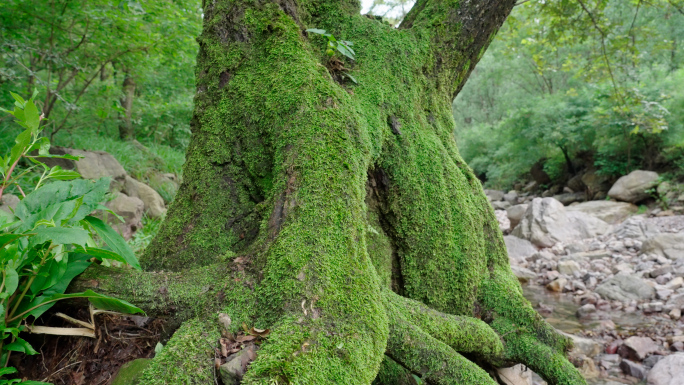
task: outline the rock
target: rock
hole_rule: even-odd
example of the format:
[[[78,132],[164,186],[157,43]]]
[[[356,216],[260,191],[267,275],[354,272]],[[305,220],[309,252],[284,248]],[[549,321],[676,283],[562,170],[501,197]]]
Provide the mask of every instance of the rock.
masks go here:
[[[602,259],[607,257],[611,257],[611,253],[606,250],[595,250],[597,251],[582,252],[570,254],[567,258],[568,259],[580,261],[585,260],[595,260]]]
[[[514,189],[503,195],[503,200],[511,204],[512,205],[516,205],[518,202],[518,193]]]
[[[140,378],[144,369],[153,361],[149,358],[141,358],[128,362],[121,366],[121,367],[114,378],[110,385],[137,385]]]
[[[521,283],[526,283],[531,280],[536,278],[536,273],[528,269],[515,265],[511,265],[511,269],[515,275]]]
[[[642,364],[647,368],[652,368],[658,362],[662,359],[664,358],[664,356],[658,355],[652,355],[644,359],[644,360]]]
[[[669,308],[676,309],[684,309],[684,293],[680,293],[678,294],[672,295],[668,301],[667,300],[667,305]]]
[[[175,174],[171,173],[152,173],[149,177],[149,186],[151,187],[160,194],[167,204],[171,202],[175,198],[177,191],[179,187],[179,183],[178,179]]]
[[[618,352],[623,358],[627,358],[636,361],[643,361],[646,357],[659,350],[659,346],[649,337],[643,337],[633,336],[626,339],[623,344],[618,348]]]
[[[648,375],[647,380],[647,385],[679,385],[684,384],[684,353],[678,353],[667,356],[658,361]]]
[[[549,290],[556,292],[562,292],[564,287],[567,283],[567,279],[562,277],[560,277],[549,283],[546,287]]]
[[[558,269],[559,273],[566,275],[572,276],[575,272],[579,272],[580,271],[580,267],[578,263],[572,260],[563,260],[558,263]]]
[[[164,201],[160,194],[147,185],[126,175],[125,180],[124,191],[128,196],[138,198],[144,202],[144,210],[151,218],[158,218],[163,216],[166,212]]]
[[[525,185],[525,186],[523,189],[524,192],[531,192],[537,189],[538,187],[538,185],[536,181],[532,181]]]
[[[505,201],[492,201],[491,203],[492,207],[496,210],[505,210],[510,207],[511,207],[511,204],[509,202]]]
[[[610,178],[607,176],[601,175],[597,175],[594,170],[586,172],[581,179],[584,184],[589,192],[592,196],[600,192],[605,192],[609,190],[610,186],[609,182]]]
[[[86,151],[68,148],[54,146],[50,148],[50,153],[54,155],[70,155],[84,157],[77,161],[65,159],[47,158],[38,158],[43,162],[49,166],[59,165],[64,169],[76,170],[85,179],[98,179],[102,177],[111,177],[114,183],[117,180],[123,181],[126,176],[126,172],[119,162],[109,153],[101,151]]]
[[[501,368],[497,369],[498,375],[501,379],[507,385],[532,385],[532,372],[522,364],[519,364],[512,367],[506,368]]]
[[[530,174],[534,180],[539,185],[548,185],[551,181],[550,177],[544,170],[544,162],[541,160],[532,165],[530,170]]]
[[[527,240],[523,239],[513,236],[504,236],[504,240],[506,247],[508,251],[509,259],[516,261],[521,261],[534,254],[538,251],[532,243]]]
[[[563,205],[567,206],[575,202],[584,202],[587,198],[585,192],[577,192],[573,193],[566,193],[552,196],[557,200],[563,204]]]
[[[677,321],[680,319],[681,319],[681,310],[676,308],[676,309],[671,310],[668,315],[672,320]]]
[[[585,185],[582,181],[582,176],[578,174],[571,178],[567,183],[567,187],[573,191],[570,192],[575,192],[584,191],[586,187]]]
[[[645,300],[653,298],[655,295],[655,289],[643,280],[632,275],[617,275],[605,281],[595,289],[596,293],[600,294],[603,298],[625,302],[629,302],[631,300]]]
[[[596,356],[601,353],[602,349],[602,345],[600,343],[588,338],[582,337],[567,333],[562,332],[560,333],[564,335],[569,338],[573,341],[573,347],[570,352],[584,355],[588,357],[592,358]]]
[[[627,202],[636,203],[650,197],[650,195],[645,191],[658,185],[658,173],[650,171],[635,170],[629,174],[618,179],[608,192],[608,196],[614,199]]]
[[[684,234],[680,233],[662,233],[650,237],[644,241],[641,249],[641,253],[646,254],[656,254],[672,260],[676,260],[684,257]]]
[[[607,233],[610,229],[609,224],[581,212],[566,212],[564,206],[554,198],[535,198],[528,207],[519,225],[513,230],[512,234],[523,239],[527,239],[539,247],[551,247],[558,242],[567,242],[578,239],[593,237]]]
[[[486,196],[491,202],[502,201],[504,197],[505,193],[503,191],[486,189],[484,191]]]
[[[226,362],[219,367],[219,372],[224,385],[239,385],[247,369],[247,365],[256,358],[256,347],[253,343],[245,346],[242,350],[228,357]]]
[[[122,193],[117,193],[117,196],[112,200],[106,203],[106,207],[113,211],[124,219],[124,223],[122,223],[116,218],[108,214],[104,214],[107,220],[117,232],[123,236],[127,240],[131,238],[132,236],[142,225],[141,221],[144,208],[144,202],[138,198],[132,197]]]
[[[578,364],[579,364],[580,372],[585,379],[587,379],[599,377],[600,373],[595,364],[594,360],[584,355],[581,355],[573,360]]]
[[[666,285],[665,283],[665,288],[666,290],[670,290],[672,291],[677,290],[683,286],[684,286],[684,278],[682,277],[677,277],[669,281]]]
[[[671,265],[667,265],[654,269],[654,270],[650,272],[650,277],[653,278],[664,275],[670,273],[672,273],[674,270]]]
[[[624,359],[626,360],[622,360],[619,366],[623,373],[630,376],[640,379],[646,378],[646,369],[643,365]]]
[[[0,223],[6,222],[10,222],[14,220],[14,211],[16,207],[20,201],[18,197],[14,195],[10,194],[3,194],[2,198],[0,201]]]
[[[598,218],[610,224],[614,224],[622,221],[638,211],[638,207],[630,203],[609,201],[590,201],[568,207],[566,210],[571,211],[580,211]]]
[[[518,204],[520,205],[515,205],[508,208],[506,210],[510,223],[510,228],[513,229],[519,224],[529,204]]]
[[[658,234],[659,232],[657,228],[653,224],[645,222],[641,217],[633,217],[626,220],[615,228],[612,233],[614,235],[619,239],[628,238],[643,241]]]
[[[588,303],[583,305],[576,311],[576,316],[581,319],[589,317],[592,314],[596,312],[596,308],[594,304]]]

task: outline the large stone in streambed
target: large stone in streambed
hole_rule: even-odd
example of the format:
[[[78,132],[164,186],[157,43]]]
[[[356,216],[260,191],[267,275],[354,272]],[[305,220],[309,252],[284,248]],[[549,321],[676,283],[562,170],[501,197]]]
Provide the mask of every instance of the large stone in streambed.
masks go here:
[[[532,372],[522,364],[519,364],[512,367],[506,368],[501,368],[497,369],[498,375],[501,379],[506,385],[532,385]]]
[[[620,222],[638,211],[638,207],[630,203],[609,201],[590,201],[567,207],[566,210],[571,211],[579,211],[598,218],[608,223],[613,224]]]
[[[628,302],[632,300],[643,300],[652,299],[655,295],[655,289],[642,279],[632,275],[617,275],[607,280],[597,287],[595,291],[605,299],[615,300],[624,302]]]
[[[678,233],[659,233],[651,236],[644,241],[641,249],[641,253],[646,254],[656,254],[672,260],[677,260],[684,257],[684,234]]]
[[[125,363],[119,370],[114,379],[111,383],[111,385],[142,385],[138,383],[144,369],[151,363],[152,359],[146,358],[141,358]]]
[[[680,385],[684,384],[684,353],[677,353],[668,356],[658,361],[649,373],[647,379],[647,385]]]
[[[618,179],[608,192],[608,196],[614,199],[627,202],[636,203],[650,197],[650,194],[646,191],[658,185],[658,173],[651,171],[636,170]]]
[[[508,253],[509,259],[515,262],[520,262],[524,260],[528,257],[537,252],[537,248],[533,244],[527,240],[513,236],[504,236],[504,240]]]
[[[558,242],[567,242],[575,240],[595,237],[607,233],[612,228],[606,222],[579,211],[566,211],[563,204],[552,198],[535,198],[529,205],[519,225],[513,230],[512,235],[528,240],[538,247],[552,247]]]

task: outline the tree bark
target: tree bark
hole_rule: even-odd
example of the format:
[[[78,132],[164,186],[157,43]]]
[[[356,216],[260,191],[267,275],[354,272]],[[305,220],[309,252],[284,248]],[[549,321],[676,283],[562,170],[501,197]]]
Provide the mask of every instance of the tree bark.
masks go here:
[[[135,139],[135,131],[132,122],[132,117],[133,101],[135,94],[136,84],[132,76],[128,73],[126,73],[122,88],[122,92],[123,94],[120,100],[121,105],[124,110],[124,112],[120,118],[119,131],[120,139],[125,140],[131,140]],[[104,71],[104,65],[101,71]]]
[[[510,268],[502,234],[480,184],[456,149],[451,102],[514,5],[515,0],[419,0],[398,30],[360,14],[357,1],[215,0],[206,2],[197,69],[197,94],[183,183],[159,233],[141,260],[146,272],[133,275],[95,270],[78,281],[141,304],[156,314],[171,314],[184,323],[145,372],[141,384],[206,384],[213,382],[213,352],[218,334],[217,311],[229,314],[236,329],[242,324],[272,330],[241,382],[247,384],[393,384],[392,380],[417,374],[428,384],[496,384],[485,368],[524,363],[553,384],[580,385],[586,382],[564,356],[570,344],[531,308]],[[318,27],[353,43],[357,61],[325,56],[326,40],[304,30]],[[357,84],[340,72],[352,74]]]

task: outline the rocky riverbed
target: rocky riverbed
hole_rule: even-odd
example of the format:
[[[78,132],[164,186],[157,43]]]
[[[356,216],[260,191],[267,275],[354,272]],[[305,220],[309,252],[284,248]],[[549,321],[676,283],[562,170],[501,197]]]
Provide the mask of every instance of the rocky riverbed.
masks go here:
[[[573,338],[576,343],[570,358],[581,370],[590,384],[612,385],[645,383],[649,385],[684,385],[684,262],[684,215],[679,207],[667,210],[656,208],[638,207],[628,202],[606,201],[575,202],[567,206],[552,197],[517,196],[515,192],[506,193],[487,191],[504,234],[513,271],[523,284],[526,297],[550,323]],[[545,384],[542,380],[530,373],[521,372],[511,384]]]

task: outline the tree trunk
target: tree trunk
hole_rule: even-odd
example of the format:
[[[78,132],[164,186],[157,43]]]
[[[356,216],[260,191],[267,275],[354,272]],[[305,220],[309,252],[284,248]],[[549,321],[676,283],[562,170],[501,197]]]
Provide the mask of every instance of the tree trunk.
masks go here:
[[[122,88],[122,92],[123,94],[120,100],[121,105],[124,110],[124,112],[120,119],[119,129],[120,139],[125,140],[130,140],[135,139],[135,131],[132,122],[132,114],[133,100],[135,95],[136,83],[129,73],[126,73]],[[104,65],[102,70],[104,71]]]
[[[564,356],[571,344],[531,308],[510,268],[501,232],[479,182],[456,151],[451,103],[516,1],[512,0],[419,0],[398,30],[360,14],[357,1],[207,0],[198,59],[193,135],[184,169],[184,181],[160,231],[141,261],[147,272],[132,274],[109,269],[87,271],[78,284],[121,296],[157,314],[185,321],[144,374],[143,384],[213,384],[213,353],[219,334],[216,312],[228,313],[236,330],[243,324],[272,331],[242,380],[242,384],[397,384],[414,374],[428,384],[497,384],[487,370],[522,362],[553,384],[585,384],[579,373]],[[354,44],[356,60],[326,57],[324,38],[304,30],[318,27]],[[352,74],[357,84],[340,72]]]

